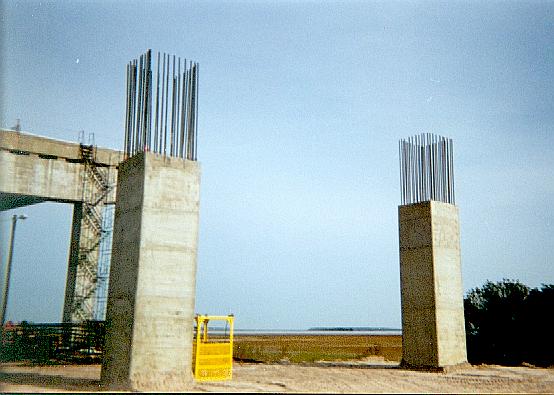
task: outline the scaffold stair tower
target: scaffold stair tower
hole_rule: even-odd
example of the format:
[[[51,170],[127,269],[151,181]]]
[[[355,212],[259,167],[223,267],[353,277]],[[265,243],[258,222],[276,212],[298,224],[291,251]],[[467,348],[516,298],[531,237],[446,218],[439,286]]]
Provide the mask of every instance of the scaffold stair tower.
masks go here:
[[[97,312],[96,305],[98,300],[97,293],[97,286],[100,281],[105,281],[104,277],[100,279],[98,267],[100,246],[104,238],[111,233],[112,229],[106,229],[103,217],[107,197],[113,187],[110,183],[109,167],[102,166],[95,161],[95,148],[93,144],[87,145],[80,143],[80,150],[81,158],[83,165],[83,187],[82,210],[77,271],[70,316],[72,322],[80,322],[90,320],[94,320]]]

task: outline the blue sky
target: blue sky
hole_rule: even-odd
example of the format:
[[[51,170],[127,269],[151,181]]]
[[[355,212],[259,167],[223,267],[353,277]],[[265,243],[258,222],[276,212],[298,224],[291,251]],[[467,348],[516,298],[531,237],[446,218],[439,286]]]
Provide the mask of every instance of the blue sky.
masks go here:
[[[425,131],[453,137],[457,204],[460,208],[463,285],[466,290],[483,284],[486,280],[517,279],[531,286],[554,282],[553,256],[554,140],[554,2],[263,2],[27,2],[3,1],[2,27],[0,127],[11,127],[19,117],[24,131],[76,142],[79,130],[94,134],[96,145],[123,149],[125,109],[125,64],[149,48],[172,53],[200,62],[199,142],[198,154],[202,169],[200,241],[198,259],[197,312],[213,314],[234,313],[241,328],[305,328],[313,326],[400,326],[400,305],[397,207],[400,201],[397,140]],[[10,214],[24,212],[30,217],[18,225],[8,319],[58,322],[61,316],[72,206],[49,203],[1,213],[3,257],[5,253]]]

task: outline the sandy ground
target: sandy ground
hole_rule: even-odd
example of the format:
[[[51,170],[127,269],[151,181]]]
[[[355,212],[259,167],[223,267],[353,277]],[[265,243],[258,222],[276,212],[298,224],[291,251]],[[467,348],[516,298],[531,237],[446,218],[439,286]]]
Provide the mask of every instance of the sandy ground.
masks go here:
[[[554,369],[544,369],[528,367],[477,366],[464,368],[452,373],[435,373],[401,370],[396,364],[374,359],[341,363],[287,364],[265,364],[235,363],[233,371],[233,380],[225,382],[197,383],[192,390],[198,392],[308,392],[331,393],[412,393],[416,392],[449,393],[554,393]],[[100,365],[48,366],[23,366],[15,364],[3,364],[0,370],[0,390],[4,392],[62,392],[99,391]]]

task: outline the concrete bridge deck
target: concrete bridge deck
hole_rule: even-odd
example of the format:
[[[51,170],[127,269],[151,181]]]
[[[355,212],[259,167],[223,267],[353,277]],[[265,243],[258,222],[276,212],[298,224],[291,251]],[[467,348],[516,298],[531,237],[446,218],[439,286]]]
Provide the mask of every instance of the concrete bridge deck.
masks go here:
[[[83,201],[83,189],[85,173],[83,168],[84,162],[82,158],[80,144],[38,136],[26,133],[0,129],[0,211],[47,201],[74,203]],[[123,159],[123,152],[104,148],[96,148],[94,154],[94,160],[97,166],[110,168],[109,172],[114,178],[110,181],[114,184],[107,198],[107,203],[115,203],[115,189],[118,165]]]
[[[120,151],[83,145],[77,143],[58,140],[16,131],[0,129],[0,211],[47,201],[61,202],[73,204],[73,217],[63,316],[63,322],[78,322],[95,318],[101,309],[99,300],[103,300],[102,291],[98,292],[98,284],[105,283],[104,277],[100,278],[98,267],[99,263],[99,248],[104,236],[112,229],[105,229],[103,225],[106,205],[115,204],[118,166],[125,156]]]

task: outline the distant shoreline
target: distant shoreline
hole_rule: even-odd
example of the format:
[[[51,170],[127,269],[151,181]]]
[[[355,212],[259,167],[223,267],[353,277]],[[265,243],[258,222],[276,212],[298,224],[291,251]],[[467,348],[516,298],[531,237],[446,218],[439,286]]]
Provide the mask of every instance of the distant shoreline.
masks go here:
[[[314,328],[306,330],[265,330],[235,329],[235,335],[238,336],[321,336],[397,336],[401,336],[402,333],[401,329],[392,329],[386,328],[376,329],[354,328],[350,329],[346,328],[339,329],[331,328],[324,329]],[[222,332],[222,330],[214,328],[213,332]]]
[[[310,331],[333,331],[340,332],[344,331],[367,332],[379,332],[383,331],[392,332],[396,332],[396,331],[400,332],[401,330],[400,328],[380,327],[314,327],[307,330]]]
[[[389,334],[396,334],[401,335],[402,331],[400,328],[380,327],[312,327],[308,329],[263,329],[241,328],[235,328],[234,331],[237,335],[244,334],[257,334],[261,335],[265,334],[270,335],[312,335],[321,334],[356,335]],[[210,332],[217,332],[226,331],[229,329],[224,327],[215,326],[210,328]]]

